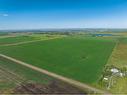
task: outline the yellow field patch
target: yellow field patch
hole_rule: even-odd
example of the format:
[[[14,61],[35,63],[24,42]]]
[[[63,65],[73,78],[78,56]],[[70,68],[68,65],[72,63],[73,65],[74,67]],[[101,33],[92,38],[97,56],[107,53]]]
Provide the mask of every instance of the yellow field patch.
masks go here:
[[[116,85],[114,85],[114,87],[110,90],[113,92],[117,94],[121,94],[124,95],[124,93],[127,93],[127,89],[126,91],[127,85],[127,78],[119,78],[117,81]]]
[[[126,67],[127,67],[127,44],[121,43],[119,43],[114,50],[110,59],[108,63],[108,65],[113,65],[119,68]]]

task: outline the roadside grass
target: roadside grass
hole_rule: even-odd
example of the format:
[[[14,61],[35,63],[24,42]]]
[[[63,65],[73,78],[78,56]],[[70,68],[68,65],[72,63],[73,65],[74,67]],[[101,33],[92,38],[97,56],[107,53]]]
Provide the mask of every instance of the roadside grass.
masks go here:
[[[13,57],[17,59],[33,65],[47,70],[54,73],[62,75],[66,77],[71,78],[77,80],[81,82],[93,84],[97,82],[101,75],[103,68],[107,62],[108,59],[115,45],[115,42],[111,40],[104,40],[97,38],[89,39],[91,38],[85,38],[85,39],[81,37],[76,38],[70,37],[65,37],[67,38],[56,39],[39,42],[36,42],[22,45],[6,47],[0,47],[0,53]]]

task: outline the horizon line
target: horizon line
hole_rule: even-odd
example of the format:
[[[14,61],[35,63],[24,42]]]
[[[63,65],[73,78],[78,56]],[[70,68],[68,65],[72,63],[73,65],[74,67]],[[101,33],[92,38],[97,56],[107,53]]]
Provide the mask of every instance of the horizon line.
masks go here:
[[[0,31],[6,31],[11,30],[9,31],[14,30],[56,30],[69,29],[127,29],[127,28],[40,28],[36,29],[32,28],[34,29],[0,29]]]

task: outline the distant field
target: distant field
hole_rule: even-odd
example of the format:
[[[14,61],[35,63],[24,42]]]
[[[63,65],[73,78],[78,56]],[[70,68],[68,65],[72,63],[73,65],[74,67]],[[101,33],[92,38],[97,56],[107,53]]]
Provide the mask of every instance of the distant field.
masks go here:
[[[25,36],[21,36],[9,37],[5,37],[5,39],[3,35],[3,38],[0,38],[0,45],[4,45],[17,43],[24,42],[33,41],[40,40],[44,40],[58,38],[62,37],[64,36],[54,35],[43,35],[39,34],[41,35],[34,34],[33,35]]]
[[[9,34],[5,32],[0,32],[0,36],[4,36]]]
[[[85,38],[79,37],[77,38],[66,38],[50,40],[40,42],[36,42],[22,45],[6,47],[0,47],[0,53],[2,53],[28,63],[39,67],[58,74],[77,80],[82,82],[89,83],[96,83],[99,78],[102,72],[102,70],[108,59],[112,51],[115,44],[115,42],[111,40],[105,40],[93,38],[93,39],[87,38],[89,39]]]
[[[0,45],[9,44],[20,42],[29,41],[34,40],[34,38],[29,36],[18,36],[16,37],[12,37],[4,38],[0,38]]]

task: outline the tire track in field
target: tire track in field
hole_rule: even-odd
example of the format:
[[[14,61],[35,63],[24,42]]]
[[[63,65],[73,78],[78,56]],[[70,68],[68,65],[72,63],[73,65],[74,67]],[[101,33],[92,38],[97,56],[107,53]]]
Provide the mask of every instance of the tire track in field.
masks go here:
[[[27,80],[22,79],[19,79],[17,75],[15,77],[15,74],[7,71],[5,70],[1,70],[1,67],[0,69],[0,74],[3,75],[1,76],[7,80],[7,81],[12,82],[15,84],[15,87],[20,87],[21,86],[25,88],[23,89],[27,89],[26,90],[31,92],[33,94],[24,94],[27,95],[33,95],[37,93],[32,89],[28,87],[24,84],[23,83]],[[1,95],[6,95],[7,94],[7,95],[11,95],[11,93],[10,93],[5,93]],[[0,95],[2,94],[0,92]],[[3,69],[3,68],[2,67],[2,69]],[[39,88],[39,90],[40,90],[40,89]],[[16,95],[17,95],[17,94],[16,93]],[[18,93],[18,95],[19,95],[19,94]]]
[[[88,85],[75,80],[68,78],[62,76],[48,71],[44,69],[42,69],[38,67],[31,65],[21,61],[8,56],[1,54],[0,53],[0,57],[1,57],[14,62],[21,65],[25,66],[34,70],[42,73],[52,77],[60,80],[72,85],[79,88],[83,90],[87,89],[94,92],[95,93],[106,95],[111,95],[111,94],[105,91],[92,87]]]
[[[51,38],[38,40],[31,41],[27,41],[15,43],[7,44],[0,45],[1,46],[13,46],[25,44],[36,42],[49,40],[53,39],[57,39],[62,37],[57,37],[55,38]]]
[[[7,67],[0,66],[0,70],[4,72],[6,73],[4,74],[9,74],[9,76],[13,76],[15,79],[25,81],[25,79],[19,75],[10,70],[6,69],[5,68]]]
[[[4,81],[5,79],[8,83],[8,81],[12,83],[13,82],[14,83],[16,87],[20,87],[21,86],[25,88],[23,89],[27,89],[26,90],[31,92],[33,94],[24,94],[27,95],[33,95],[35,93],[36,95],[36,92],[32,89],[28,87],[24,84],[22,84],[26,82],[26,84],[28,80],[27,80],[20,76],[11,71],[6,69],[2,66],[0,66],[0,77],[1,75],[0,79],[4,78]],[[41,90],[41,89],[38,88],[38,90],[42,91]],[[6,93],[7,94],[9,94],[9,95],[12,93]],[[3,94],[4,95],[6,94],[5,93]],[[0,92],[0,94],[1,94],[1,93]]]
[[[0,39],[7,38],[12,38],[17,36],[0,36]]]

